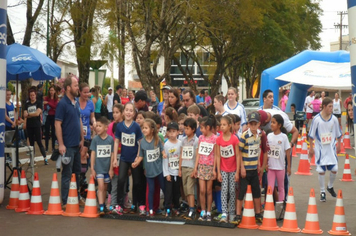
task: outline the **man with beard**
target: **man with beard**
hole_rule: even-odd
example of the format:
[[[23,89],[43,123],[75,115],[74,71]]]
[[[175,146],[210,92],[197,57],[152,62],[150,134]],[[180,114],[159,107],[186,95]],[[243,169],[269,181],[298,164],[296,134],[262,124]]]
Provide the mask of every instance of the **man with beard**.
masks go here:
[[[56,109],[55,120],[55,129],[59,146],[59,153],[65,157],[63,165],[61,181],[61,191],[63,208],[65,209],[67,202],[71,177],[72,173],[76,173],[77,187],[79,189],[79,175],[81,171],[81,165],[80,150],[82,147],[84,142],[83,129],[82,123],[80,117],[79,105],[76,99],[79,90],[78,81],[72,76],[68,76],[64,82],[65,95],[63,97],[59,102]]]

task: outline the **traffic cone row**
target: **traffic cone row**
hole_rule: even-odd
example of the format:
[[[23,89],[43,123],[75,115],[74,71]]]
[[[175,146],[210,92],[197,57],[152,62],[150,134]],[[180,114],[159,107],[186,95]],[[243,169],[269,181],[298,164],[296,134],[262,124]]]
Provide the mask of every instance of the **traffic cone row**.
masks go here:
[[[302,130],[302,142],[303,142],[307,141],[307,137],[306,126],[304,123]]]
[[[19,196],[19,188],[20,190],[19,182],[19,178],[17,169],[14,169],[12,180],[10,196],[9,203],[6,207],[6,209],[13,209],[17,208],[18,204]]]
[[[27,181],[24,170],[22,170],[21,174],[20,187],[18,203],[18,205],[15,209],[16,212],[27,212],[30,208],[30,198],[27,183]]]
[[[293,189],[294,188],[290,187],[288,192],[288,196],[286,205],[284,221],[283,220],[283,225],[280,229],[280,231],[287,232],[300,232],[300,229],[298,228],[297,221],[297,217],[296,213],[294,197]]]
[[[344,141],[344,148],[347,149],[352,149],[350,141],[350,136],[348,131],[348,127],[346,125],[344,138],[343,143]]]
[[[342,195],[342,191],[340,190],[339,189],[336,203],[335,211],[334,215],[332,228],[328,233],[332,235],[351,235],[347,229],[346,223],[345,220],[345,213],[344,208]]]
[[[268,186],[267,194],[264,212],[263,218],[263,222],[261,226],[259,228],[260,230],[277,231],[280,229],[278,228],[276,218],[274,205],[273,199],[273,195],[271,186]]]
[[[294,173],[296,174],[299,175],[312,175],[312,173],[310,171],[310,165],[308,156],[307,143],[304,141],[302,145],[302,153],[300,155],[300,159],[298,169],[298,171]]]
[[[301,154],[302,146],[302,144],[301,135],[299,134],[296,148],[296,152],[297,154]]]
[[[306,221],[304,229],[303,228],[302,233],[311,234],[322,234],[323,232],[320,228],[318,216],[318,214],[316,202],[314,189],[312,188],[310,191],[310,195],[309,200],[307,213],[306,217]]]

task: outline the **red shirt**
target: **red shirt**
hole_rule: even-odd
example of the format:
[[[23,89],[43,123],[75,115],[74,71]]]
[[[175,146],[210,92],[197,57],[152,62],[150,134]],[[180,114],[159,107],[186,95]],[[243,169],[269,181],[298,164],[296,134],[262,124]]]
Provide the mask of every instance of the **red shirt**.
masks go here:
[[[43,99],[49,103],[45,105],[44,108],[45,109],[47,109],[47,106],[51,107],[50,108],[48,112],[48,115],[55,115],[56,109],[58,102],[58,100],[51,99],[47,97],[46,97]]]
[[[238,146],[239,141],[237,137],[233,134],[231,134],[229,141],[225,141],[223,138],[223,134],[217,138],[216,143],[216,144],[220,146],[220,161],[221,171],[228,172],[235,172],[236,170],[236,154],[237,156],[236,149],[237,144]],[[225,153],[225,154],[222,153],[226,152]]]
[[[129,97],[121,97],[121,104],[124,105],[128,102],[130,101]]]
[[[260,162],[260,166],[264,165],[263,164],[263,154],[269,151],[269,147],[267,145],[267,137],[266,133],[262,130],[261,137],[261,142],[260,149],[261,147]]]

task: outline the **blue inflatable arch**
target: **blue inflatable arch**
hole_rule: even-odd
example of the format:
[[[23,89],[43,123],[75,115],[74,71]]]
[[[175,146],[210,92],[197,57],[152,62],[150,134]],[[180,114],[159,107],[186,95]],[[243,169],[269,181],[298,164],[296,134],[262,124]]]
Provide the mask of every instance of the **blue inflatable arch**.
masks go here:
[[[344,51],[326,52],[322,52],[316,51],[306,50],[278,64],[263,71],[261,78],[260,97],[260,104],[263,105],[263,99],[262,95],[265,90],[268,89],[272,90],[274,95],[274,105],[278,106],[279,99],[278,96],[280,87],[288,83],[288,82],[280,80],[276,80],[276,78],[293,70],[307,63],[312,60],[322,61],[327,62],[339,63],[350,62],[350,56],[349,52]],[[288,113],[290,110],[290,105],[294,103],[296,106],[296,110],[301,111],[303,110],[303,104],[309,88],[313,86],[310,85],[293,83],[290,92],[286,110]]]

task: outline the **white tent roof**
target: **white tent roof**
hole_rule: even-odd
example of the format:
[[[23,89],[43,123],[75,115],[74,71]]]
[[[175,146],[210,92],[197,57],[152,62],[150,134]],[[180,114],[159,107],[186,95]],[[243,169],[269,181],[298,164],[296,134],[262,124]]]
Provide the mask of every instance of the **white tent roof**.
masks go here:
[[[294,83],[311,85],[315,87],[322,88],[329,88],[345,90],[350,90],[352,85],[351,80],[350,62],[344,63],[338,63],[319,61],[315,60],[311,60],[311,61],[291,71],[276,78],[276,79],[280,80]]]

